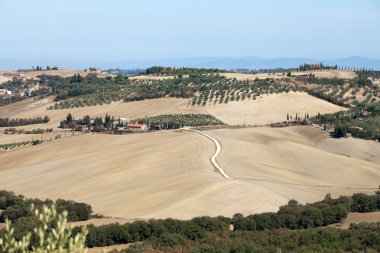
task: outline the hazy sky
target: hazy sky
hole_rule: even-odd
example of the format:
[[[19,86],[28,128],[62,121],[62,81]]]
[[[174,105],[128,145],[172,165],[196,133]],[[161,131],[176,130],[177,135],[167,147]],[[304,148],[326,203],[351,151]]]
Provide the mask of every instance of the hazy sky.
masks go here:
[[[380,0],[374,0],[318,0],[263,0],[259,1],[247,0],[102,0],[0,0],[0,59],[39,59],[80,61],[84,59],[88,61],[106,62],[136,59],[158,59],[199,56],[256,56],[265,58],[284,57],[305,57],[329,59],[356,55],[380,59]]]

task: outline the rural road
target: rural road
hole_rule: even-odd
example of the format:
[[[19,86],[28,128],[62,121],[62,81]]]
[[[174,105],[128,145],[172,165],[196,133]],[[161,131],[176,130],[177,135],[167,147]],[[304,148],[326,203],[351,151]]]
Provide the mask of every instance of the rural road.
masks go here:
[[[183,130],[194,132],[195,132],[204,136],[213,141],[215,145],[216,149],[214,154],[211,158],[211,162],[214,167],[221,173],[224,178],[228,179],[232,179],[231,177],[227,175],[227,174],[221,167],[216,160],[216,157],[220,154],[221,150],[221,146],[218,140],[207,134],[203,132],[196,130],[188,128],[183,128]]]
[[[379,188],[373,187],[355,187],[336,185],[317,185],[303,184],[288,182],[272,180],[269,180],[257,178],[231,178],[223,169],[218,163],[216,159],[216,157],[220,154],[221,150],[221,146],[219,141],[215,138],[201,131],[188,128],[187,129],[186,127],[181,129],[184,130],[198,133],[213,141],[216,147],[216,150],[214,154],[211,158],[211,162],[213,166],[217,169],[224,178],[229,179],[241,181],[259,181],[273,183],[290,185],[297,186],[305,187],[322,188],[334,188],[351,189],[372,190],[376,190]]]

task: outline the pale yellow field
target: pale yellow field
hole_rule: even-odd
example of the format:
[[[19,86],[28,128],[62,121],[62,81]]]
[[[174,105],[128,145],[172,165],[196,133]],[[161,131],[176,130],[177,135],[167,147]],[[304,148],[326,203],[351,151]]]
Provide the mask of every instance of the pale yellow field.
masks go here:
[[[136,80],[159,80],[172,79],[175,77],[173,76],[163,76],[147,75],[138,75],[134,76],[130,76],[129,79]],[[185,75],[184,77],[186,77]]]
[[[321,71],[305,71],[295,72],[297,71],[292,72],[292,76],[295,76],[312,74],[316,77],[325,78],[335,78],[352,79],[358,76],[353,71],[333,70],[323,70]]]
[[[255,100],[235,101],[226,104],[206,105],[205,110],[228,124],[237,125],[264,125],[276,122],[287,121],[287,113],[294,119],[297,113],[303,120],[307,112],[311,118],[319,113],[332,113],[346,109],[311,96],[305,93],[295,92],[286,93],[265,95]]]
[[[273,211],[280,205],[286,203],[287,199],[261,187],[241,181],[226,181],[215,171],[209,162],[214,147],[207,139],[195,133],[185,132],[161,132],[155,133],[117,136],[92,134],[70,138],[1,154],[0,184],[4,189],[12,190],[30,197],[51,198],[66,198],[89,203],[94,207],[94,211],[103,215],[130,219],[139,218],[145,219],[169,217],[187,219],[197,215],[232,215],[236,212],[246,213],[269,211]]]
[[[357,224],[362,222],[373,223],[380,222],[380,212],[372,212],[368,213],[349,213],[347,217],[340,223],[331,225],[331,227],[336,227],[340,228],[347,229],[350,227],[350,224]]]
[[[230,130],[222,129],[208,132],[220,141],[223,146],[219,161],[221,165],[230,176],[251,184],[260,186],[276,193],[285,198],[293,198],[303,202],[313,202],[321,199],[330,191],[334,196],[343,195],[350,195],[356,192],[362,192],[373,193],[380,183],[380,147],[379,143],[350,138],[344,139],[331,139],[327,132],[311,126],[304,127],[274,128],[265,127]],[[373,189],[363,189],[368,187]]]
[[[12,80],[12,77],[2,76],[0,74],[0,84],[8,81]]]
[[[164,131],[153,133],[115,136],[117,135],[87,134],[0,154],[2,165],[0,171],[0,183],[4,189],[12,190],[30,197],[72,199],[89,203],[94,207],[94,211],[110,217],[119,217],[127,220],[171,217],[185,219],[201,215],[223,215],[230,216],[237,212],[248,214],[259,212],[274,211],[290,199],[296,199],[303,203],[321,200],[328,192],[334,195],[350,195],[356,192],[372,193],[377,187],[380,180],[380,165],[376,158],[372,160],[363,147],[369,143],[373,156],[380,157],[380,150],[378,143],[344,138],[344,150],[338,143],[331,143],[337,147],[332,151],[325,150],[323,146],[332,141],[326,132],[314,127],[268,128],[261,127],[257,128],[212,130],[206,132],[219,140],[223,147],[221,155],[218,159],[220,163],[233,180],[225,180],[211,165],[209,159],[214,151],[213,143],[197,133],[182,131]],[[356,157],[349,157],[354,150],[358,150]]]
[[[292,76],[308,75],[311,74],[315,75],[315,77],[326,78],[334,78],[334,77],[338,78],[351,79],[356,77],[356,75],[353,71],[331,70],[323,70],[321,71],[299,71],[301,72],[293,71],[291,72]],[[288,78],[286,71],[284,75],[284,73],[278,73],[270,74],[266,73],[254,74],[230,73],[222,73],[220,74],[228,78],[235,78],[238,80],[247,80],[264,79],[269,78],[273,79]]]
[[[32,71],[23,72],[11,71],[0,71],[0,83],[8,80],[12,80],[13,77],[16,77],[28,79],[35,78],[39,75],[57,75],[63,77],[68,77],[72,76],[76,74],[80,74],[82,76],[87,76],[87,75],[92,72],[86,72],[82,70],[71,70],[62,69],[58,70],[54,70]],[[114,76],[116,75],[104,72],[100,72],[102,73],[96,73],[99,77]]]
[[[97,253],[101,252],[103,253],[109,252],[113,250],[120,250],[125,249],[129,247],[129,244],[123,244],[119,245],[115,245],[103,247],[99,247],[89,248],[87,252],[90,253]]]
[[[273,79],[286,78],[286,72],[285,74],[281,73],[277,73],[269,75],[268,73],[253,74],[235,73],[220,73],[220,75],[224,76],[227,78],[235,78],[238,80],[243,80],[241,81],[249,80],[262,79],[271,78]]]

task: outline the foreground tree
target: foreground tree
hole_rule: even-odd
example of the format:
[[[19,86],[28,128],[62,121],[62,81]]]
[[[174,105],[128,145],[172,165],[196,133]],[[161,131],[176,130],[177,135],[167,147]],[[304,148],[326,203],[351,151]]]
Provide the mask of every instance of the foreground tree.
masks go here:
[[[6,225],[4,238],[0,238],[0,253],[27,253],[31,252],[40,253],[83,253],[87,252],[87,248],[85,248],[85,242],[87,234],[87,228],[82,226],[82,231],[74,236],[70,227],[67,227],[67,210],[62,213],[58,213],[54,204],[50,207],[44,205],[40,211],[32,205],[32,211],[34,215],[38,220],[38,224],[34,230],[23,236],[21,240],[16,240],[14,234],[15,231],[13,226],[9,220],[6,221]],[[32,244],[32,237],[37,238],[36,242]]]

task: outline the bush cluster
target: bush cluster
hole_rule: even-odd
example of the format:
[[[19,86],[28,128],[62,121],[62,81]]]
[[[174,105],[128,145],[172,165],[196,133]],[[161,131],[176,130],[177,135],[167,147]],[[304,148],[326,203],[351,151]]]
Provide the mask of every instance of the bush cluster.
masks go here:
[[[195,240],[203,238],[207,232],[220,232],[229,230],[230,218],[220,217],[213,218],[209,217],[197,217],[187,221],[183,221],[172,219],[142,221],[138,221],[121,225],[119,224],[112,224],[96,227],[91,224],[88,228],[89,233],[87,237],[86,244],[89,247],[99,247],[117,244],[121,244],[144,241],[150,239],[164,240],[169,244],[176,243],[178,242],[174,242],[176,237],[181,238],[185,238],[189,240]]]
[[[31,204],[37,207],[41,207],[43,204],[50,205],[54,203],[53,201],[48,199],[43,201],[38,199],[34,199],[26,198],[21,195],[17,195],[12,192],[1,190],[0,193],[0,209],[3,210],[0,215],[0,222],[5,222],[6,218],[7,219],[13,222],[16,222],[27,217],[31,216],[30,209]],[[79,203],[72,201],[58,199],[55,203],[58,211],[62,211],[64,210],[68,211],[68,221],[81,221],[88,220],[91,216],[92,212],[92,208],[90,205],[83,203]]]
[[[163,114],[165,115],[160,115],[149,117],[142,118],[134,120],[133,121],[140,124],[145,124],[152,129],[176,129],[187,126],[207,126],[222,125],[226,125],[222,121],[213,116],[209,114]]]
[[[246,217],[240,214],[235,214],[232,220],[232,224],[234,225],[234,230],[255,230],[260,231],[268,229],[286,228],[289,229],[301,229],[319,227],[339,222],[341,219],[345,218],[350,211],[351,199],[348,197],[340,197],[336,199],[332,199],[328,194],[325,199],[322,201],[311,204],[302,205],[294,200],[290,200],[287,205],[281,207],[277,213],[266,213],[250,215]]]
[[[157,252],[210,253],[216,252],[221,253],[243,252],[262,253],[270,253],[289,252],[306,253],[327,252],[331,253],[354,252],[364,252],[371,253],[380,252],[380,241],[379,237],[380,229],[380,223],[376,224],[361,224],[357,226],[353,226],[347,230],[332,228],[316,228],[301,230],[294,230],[282,229],[259,231],[233,231],[211,232],[206,233],[204,237],[196,240],[189,240],[179,234],[169,234],[157,239],[149,240],[141,244],[136,244],[132,245],[127,249],[119,251],[119,253]]]
[[[27,125],[35,124],[48,123],[50,119],[49,118],[47,115],[44,117],[40,117],[25,119],[27,118],[17,118],[13,119],[5,118],[0,118],[0,127],[13,127]]]

